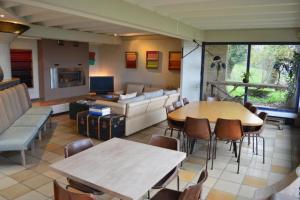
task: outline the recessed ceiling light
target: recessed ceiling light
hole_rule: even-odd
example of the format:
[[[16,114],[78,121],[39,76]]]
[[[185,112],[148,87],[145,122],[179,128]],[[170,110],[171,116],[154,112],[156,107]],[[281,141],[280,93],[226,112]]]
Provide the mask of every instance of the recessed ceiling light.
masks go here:
[[[6,16],[3,14],[1,14],[0,17],[3,18]]]
[[[114,33],[114,36],[117,37],[119,35],[116,33]]]

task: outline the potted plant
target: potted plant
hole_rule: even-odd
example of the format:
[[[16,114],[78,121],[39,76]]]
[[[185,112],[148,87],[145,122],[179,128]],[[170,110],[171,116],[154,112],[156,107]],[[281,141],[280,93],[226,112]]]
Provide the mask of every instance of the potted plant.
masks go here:
[[[242,78],[242,82],[245,83],[249,83],[249,79],[251,75],[249,71],[248,71],[244,73],[243,72]]]

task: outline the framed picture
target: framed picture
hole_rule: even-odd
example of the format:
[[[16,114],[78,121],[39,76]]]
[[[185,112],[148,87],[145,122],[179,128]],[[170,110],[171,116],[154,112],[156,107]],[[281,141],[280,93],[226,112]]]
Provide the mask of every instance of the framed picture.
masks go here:
[[[159,66],[159,51],[146,51],[146,68],[151,69],[157,69]]]
[[[170,51],[169,54],[169,62],[168,69],[171,70],[180,70],[181,68],[181,52],[179,51]]]
[[[126,68],[137,68],[137,52],[125,52],[125,58]]]
[[[95,52],[89,52],[89,61],[88,61],[90,66],[94,66],[95,64]]]

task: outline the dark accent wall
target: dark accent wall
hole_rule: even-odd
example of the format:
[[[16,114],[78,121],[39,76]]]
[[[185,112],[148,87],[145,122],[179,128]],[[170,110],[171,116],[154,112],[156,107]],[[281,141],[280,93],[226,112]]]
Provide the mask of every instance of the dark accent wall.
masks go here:
[[[50,100],[71,97],[75,96],[84,95],[89,92],[89,67],[88,63],[89,55],[89,47],[88,43],[65,41],[59,44],[58,40],[43,39],[38,41],[39,72],[40,98],[44,100]],[[60,67],[77,67],[82,66],[84,69],[86,79],[86,83],[82,86],[78,86],[63,88],[51,89],[50,70],[54,65],[58,65]]]

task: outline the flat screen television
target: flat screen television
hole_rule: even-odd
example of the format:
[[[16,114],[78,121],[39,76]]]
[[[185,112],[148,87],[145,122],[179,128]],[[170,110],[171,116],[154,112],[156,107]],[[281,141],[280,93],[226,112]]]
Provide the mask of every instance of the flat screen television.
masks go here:
[[[106,94],[110,92],[114,92],[114,77],[112,76],[99,76],[95,77],[90,77],[90,92],[93,92],[99,94]]]

